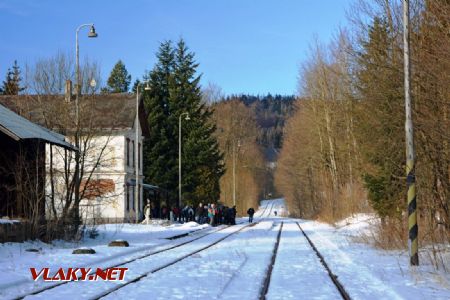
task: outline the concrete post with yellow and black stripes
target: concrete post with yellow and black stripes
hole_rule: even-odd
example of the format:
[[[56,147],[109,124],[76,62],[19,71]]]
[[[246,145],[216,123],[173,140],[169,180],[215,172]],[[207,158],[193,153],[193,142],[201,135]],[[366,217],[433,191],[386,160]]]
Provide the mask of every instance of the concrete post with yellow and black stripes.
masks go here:
[[[406,163],[407,183],[408,191],[407,195],[408,205],[408,224],[409,234],[408,245],[410,257],[410,265],[414,266],[419,265],[418,250],[418,239],[417,208],[417,204],[415,184],[415,160],[414,145],[413,126],[411,112],[410,81],[409,35],[409,0],[403,0],[403,25],[404,32],[403,36],[404,48],[404,75],[405,97],[405,109],[406,117],[405,121],[406,145]]]

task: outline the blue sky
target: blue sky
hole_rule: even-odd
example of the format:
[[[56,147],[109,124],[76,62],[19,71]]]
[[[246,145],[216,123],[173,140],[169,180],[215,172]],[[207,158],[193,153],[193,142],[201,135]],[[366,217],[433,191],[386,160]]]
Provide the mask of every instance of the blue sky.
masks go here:
[[[307,57],[309,45],[315,36],[325,42],[335,35],[339,26],[346,26],[346,12],[353,0],[130,0],[126,1],[88,0],[67,1],[45,0],[0,0],[0,80],[4,80],[6,72],[16,58],[20,66],[33,63],[36,59],[51,56],[59,51],[75,53],[75,30],[80,24],[94,22],[99,35],[97,39],[87,39],[88,28],[80,34],[80,58],[88,57],[100,63],[104,83],[117,59],[122,59],[134,80],[143,76],[145,70],[150,70],[155,62],[155,54],[161,41],[183,37],[191,50],[195,51],[203,86],[210,82],[220,86],[225,94],[249,93],[254,94],[292,94],[296,92],[299,65]]]

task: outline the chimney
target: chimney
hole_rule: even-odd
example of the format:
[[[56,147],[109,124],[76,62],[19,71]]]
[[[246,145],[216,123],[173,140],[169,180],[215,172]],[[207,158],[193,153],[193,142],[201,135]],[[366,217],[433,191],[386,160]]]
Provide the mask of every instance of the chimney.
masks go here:
[[[65,89],[65,100],[66,102],[70,102],[72,97],[72,84],[71,80],[66,80]]]

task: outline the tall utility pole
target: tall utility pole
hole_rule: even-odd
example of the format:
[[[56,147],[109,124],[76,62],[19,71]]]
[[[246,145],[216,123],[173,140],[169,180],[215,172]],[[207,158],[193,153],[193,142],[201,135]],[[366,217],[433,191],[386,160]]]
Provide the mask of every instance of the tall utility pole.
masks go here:
[[[185,115],[186,115],[185,121],[186,120],[190,120],[188,112],[183,112],[185,113],[180,114],[179,119],[179,198],[178,205],[181,210],[182,202],[182,179],[181,156],[182,150],[181,141],[182,143],[181,135],[182,131],[181,130],[181,124],[182,116]]]
[[[134,161],[135,173],[135,188],[134,192],[135,208],[135,214],[136,224],[140,223],[139,222],[139,189],[140,191],[139,185],[140,155],[139,151],[141,150],[139,146],[139,104],[140,92],[139,94],[140,86],[139,83],[136,88],[136,105],[135,128],[135,151],[134,155],[135,157]],[[150,90],[147,80],[145,90]],[[143,168],[143,163],[142,166]]]
[[[236,147],[235,140],[233,137],[233,145],[232,143],[233,151],[233,169],[232,167],[233,175],[233,205],[236,206]],[[240,140],[238,140],[238,142],[237,147],[240,148]]]
[[[233,205],[236,206],[236,159],[235,140],[233,139],[232,149],[233,151],[233,166],[232,170],[233,178]]]
[[[413,125],[411,111],[410,82],[410,68],[409,45],[410,41],[409,34],[409,0],[403,0],[403,31],[404,53],[404,76],[405,98],[405,111],[406,117],[405,121],[406,145],[406,168],[408,192],[407,196],[408,204],[408,222],[409,236],[408,245],[410,257],[410,265],[416,266],[419,265],[418,250],[418,233],[417,214],[416,210],[417,206],[415,184],[415,159],[414,146]]]
[[[88,36],[90,38],[95,38],[98,36],[93,23],[80,25],[76,30],[75,38],[76,50],[76,82],[75,109],[75,119],[76,123],[75,134],[75,146],[77,147],[78,151],[75,152],[75,172],[74,170],[75,185],[74,190],[75,204],[77,211],[77,215],[79,214],[78,210],[78,206],[80,194],[80,183],[81,185],[80,171],[81,159],[82,159],[80,151],[81,151],[81,138],[80,134],[81,132],[80,128],[79,107],[79,96],[81,93],[81,79],[79,61],[79,49],[78,34],[81,29],[85,27],[91,27]]]

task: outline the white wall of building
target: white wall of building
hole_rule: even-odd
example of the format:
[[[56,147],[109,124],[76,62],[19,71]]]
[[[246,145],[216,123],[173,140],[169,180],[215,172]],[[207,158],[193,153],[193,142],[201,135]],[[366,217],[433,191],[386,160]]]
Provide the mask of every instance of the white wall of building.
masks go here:
[[[82,178],[85,179],[92,173],[90,182],[100,182],[108,186],[107,191],[109,192],[87,199],[83,199],[80,203],[81,213],[84,219],[102,219],[110,222],[131,221],[135,221],[135,211],[133,203],[134,198],[133,187],[129,185],[135,183],[130,181],[135,179],[135,169],[133,166],[133,156],[134,154],[132,145],[136,138],[135,129],[132,128],[124,131],[113,131],[104,135],[93,137],[90,141],[85,170],[86,176]],[[65,153],[63,148],[53,146],[53,160],[55,196],[57,207],[57,211],[60,212],[64,203],[66,190],[62,173]],[[140,160],[139,181],[139,214],[142,219],[142,213],[143,201],[142,197],[143,169],[142,157],[143,153],[143,141],[142,132],[139,125],[139,141],[135,144],[140,150],[139,156]],[[51,193],[50,174],[50,145],[46,145],[47,159],[47,182],[46,186],[47,200],[47,218],[53,214],[51,212],[52,208],[50,198]],[[129,164],[127,164],[127,138],[129,141]],[[127,207],[127,184],[129,193],[129,203]],[[72,172],[75,169],[72,164]]]

